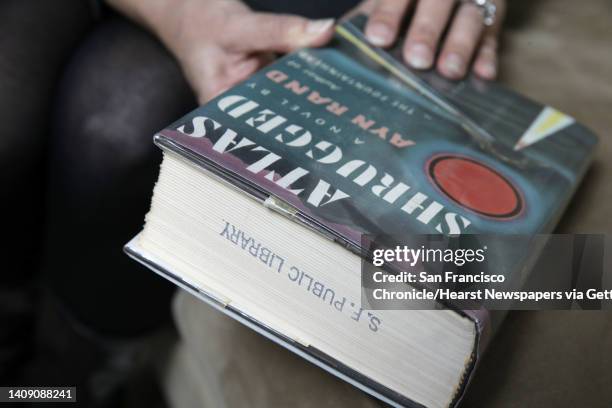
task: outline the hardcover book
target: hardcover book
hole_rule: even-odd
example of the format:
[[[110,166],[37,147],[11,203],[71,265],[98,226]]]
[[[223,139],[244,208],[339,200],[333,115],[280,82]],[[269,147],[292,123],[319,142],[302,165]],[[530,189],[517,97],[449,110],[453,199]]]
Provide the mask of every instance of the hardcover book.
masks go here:
[[[597,142],[594,135],[568,115],[529,100],[495,83],[470,78],[452,83],[431,72],[415,73],[404,66],[398,56],[370,46],[361,33],[365,18],[360,16],[337,26],[335,39],[325,48],[303,50],[287,55],[158,133],[153,139],[165,154],[143,231],[125,247],[130,256],[246,325],[392,406],[447,407],[458,404],[492,332],[491,314],[483,310],[367,310],[362,308],[360,272],[363,234],[391,237],[398,242],[407,234],[530,234],[551,232],[585,172]],[[510,261],[529,251],[526,246],[498,254],[491,261],[511,275],[518,265]]]

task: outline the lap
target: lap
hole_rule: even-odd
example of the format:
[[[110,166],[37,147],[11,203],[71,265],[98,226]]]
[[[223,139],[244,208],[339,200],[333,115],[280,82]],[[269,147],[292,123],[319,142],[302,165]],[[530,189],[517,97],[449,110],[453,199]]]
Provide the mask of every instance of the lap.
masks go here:
[[[184,291],[180,291],[174,301],[174,319],[182,340],[173,351],[168,361],[163,385],[172,406],[216,406],[223,407],[246,406],[255,407],[290,406],[298,408],[315,407],[337,407],[378,408],[382,405],[371,397],[242,325]]]
[[[50,147],[45,254],[43,261],[46,282],[80,321],[100,332],[119,335],[133,335],[158,327],[168,316],[168,301],[172,288],[130,260],[122,252],[121,248],[142,226],[160,161],[160,153],[152,142],[153,134],[193,108],[195,100],[176,63],[160,43],[142,29],[123,18],[112,16],[101,22],[83,42],[69,63],[59,86]]]

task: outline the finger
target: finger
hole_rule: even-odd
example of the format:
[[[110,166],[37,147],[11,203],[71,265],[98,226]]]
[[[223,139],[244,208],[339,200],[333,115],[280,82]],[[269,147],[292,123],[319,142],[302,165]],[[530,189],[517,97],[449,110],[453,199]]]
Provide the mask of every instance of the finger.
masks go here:
[[[487,28],[485,32],[474,62],[473,69],[474,73],[484,79],[491,80],[496,79],[498,72],[498,40],[505,14],[505,1],[498,1],[496,4],[496,14],[494,26]]]
[[[366,38],[374,45],[383,47],[390,46],[396,38],[403,18],[404,18],[410,0],[378,0],[373,9],[369,17],[365,30]]]
[[[403,53],[405,61],[414,68],[419,69],[427,69],[432,66],[441,36],[447,24],[452,11],[454,7],[454,1],[450,0],[421,0],[418,4],[416,11],[410,26],[407,38],[404,44]]]
[[[262,57],[254,56],[249,58],[234,61],[232,57],[224,63],[217,66],[205,75],[201,75],[198,79],[195,88],[199,104],[204,104],[243,80],[247,78],[259,69],[262,65]]]
[[[495,79],[497,77],[498,69],[498,64],[497,47],[498,41],[496,35],[488,35],[484,37],[477,55],[473,68],[475,74],[484,79],[491,80]]]
[[[477,45],[480,41],[484,26],[482,13],[477,7],[472,4],[464,4],[459,7],[447,37],[441,54],[438,63],[438,68],[441,74],[451,79],[459,79],[465,76]]]
[[[224,31],[223,44],[227,49],[237,52],[249,52],[269,51],[286,53],[304,47],[315,47],[323,45],[329,41],[333,35],[334,19],[310,20],[302,17],[291,15],[284,15],[272,13],[259,13],[247,12],[233,17],[229,19]]]
[[[259,69],[263,66],[263,62],[262,57],[256,56],[251,56],[229,66],[227,70],[223,74],[224,79],[225,77],[226,86],[232,86],[241,80],[248,77]]]
[[[271,62],[274,58],[273,54],[265,53],[255,54],[235,62],[230,62],[227,67],[220,75],[216,82],[215,96],[223,92],[241,82],[245,80],[260,69]]]

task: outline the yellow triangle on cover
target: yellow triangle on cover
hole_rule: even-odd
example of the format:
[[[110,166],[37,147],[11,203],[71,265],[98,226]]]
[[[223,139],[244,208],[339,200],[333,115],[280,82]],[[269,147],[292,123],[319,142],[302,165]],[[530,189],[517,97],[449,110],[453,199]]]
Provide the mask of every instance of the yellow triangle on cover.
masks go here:
[[[514,147],[514,150],[520,150],[537,142],[547,137],[572,124],[575,120],[571,117],[553,108],[546,106],[540,113],[528,129],[519,140]]]

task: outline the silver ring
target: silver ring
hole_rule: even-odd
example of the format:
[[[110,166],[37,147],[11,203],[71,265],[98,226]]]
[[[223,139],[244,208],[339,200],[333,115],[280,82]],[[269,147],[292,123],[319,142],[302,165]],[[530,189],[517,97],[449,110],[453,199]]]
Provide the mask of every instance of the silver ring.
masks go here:
[[[484,25],[489,26],[493,25],[495,22],[497,7],[493,1],[489,0],[462,0],[463,3],[468,3],[472,4],[478,8],[481,12],[483,16],[483,21]]]

